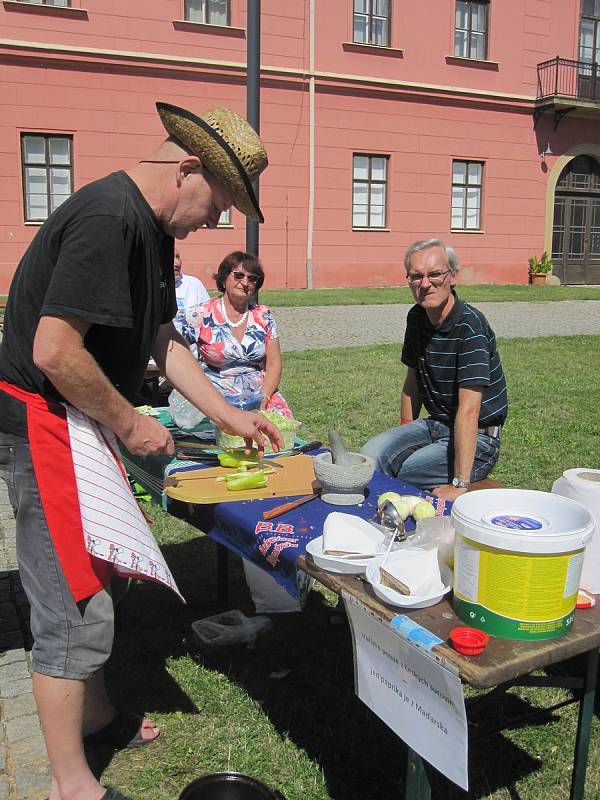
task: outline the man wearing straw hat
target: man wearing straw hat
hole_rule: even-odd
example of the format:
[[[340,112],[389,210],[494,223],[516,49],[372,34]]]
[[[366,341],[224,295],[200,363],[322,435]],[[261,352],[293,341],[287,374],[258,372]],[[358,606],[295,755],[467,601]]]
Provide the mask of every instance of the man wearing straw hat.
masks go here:
[[[171,434],[152,417],[142,416],[132,407],[150,356],[173,385],[223,429],[263,448],[266,435],[277,449],[282,443],[278,431],[262,415],[235,410],[210,384],[172,323],[176,310],[173,268],[174,241],[204,226],[215,228],[222,212],[234,205],[249,218],[264,221],[251,185],[268,163],[262,142],[248,123],[228,108],[214,107],[199,117],[184,109],[158,102],[157,109],[168,136],[153,154],[126,172],[117,172],[83,187],[53,212],[37,233],[15,273],[6,309],[4,338],[0,352],[0,473],[6,481],[17,522],[17,550],[21,579],[31,606],[33,686],[52,769],[50,800],[114,800],[123,796],[99,784],[87,765],[83,742],[133,747],[148,744],[158,736],[158,729],[149,721],[116,710],[106,695],[102,668],[112,649],[115,572],[160,580],[176,588],[159,552],[151,559],[136,551],[137,508],[130,509],[131,493],[121,496],[121,466],[112,449],[116,436],[132,454],[173,454]],[[150,549],[155,542],[147,530],[139,533]],[[89,534],[92,521],[106,536]],[[112,469],[110,482],[97,464]],[[127,565],[121,561],[124,550],[131,555]],[[108,505],[98,505],[108,493]],[[124,511],[115,500],[123,498]]]

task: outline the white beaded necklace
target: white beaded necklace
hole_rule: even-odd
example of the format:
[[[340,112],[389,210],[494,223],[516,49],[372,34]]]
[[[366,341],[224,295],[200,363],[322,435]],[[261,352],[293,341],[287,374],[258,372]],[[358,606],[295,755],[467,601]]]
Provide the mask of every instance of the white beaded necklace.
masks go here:
[[[230,327],[234,329],[239,327],[244,324],[248,316],[249,310],[248,308],[238,321],[234,323],[229,318],[226,311],[224,301],[221,297],[221,306],[223,315],[226,321]]]

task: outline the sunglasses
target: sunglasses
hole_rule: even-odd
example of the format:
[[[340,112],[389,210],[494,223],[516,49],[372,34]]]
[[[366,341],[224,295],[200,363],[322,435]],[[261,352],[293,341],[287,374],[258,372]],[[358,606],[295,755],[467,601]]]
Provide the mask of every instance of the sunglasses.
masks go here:
[[[245,277],[249,283],[255,284],[259,281],[259,276],[252,274],[248,274],[244,272],[240,271],[233,271],[230,273],[236,281],[242,281]]]

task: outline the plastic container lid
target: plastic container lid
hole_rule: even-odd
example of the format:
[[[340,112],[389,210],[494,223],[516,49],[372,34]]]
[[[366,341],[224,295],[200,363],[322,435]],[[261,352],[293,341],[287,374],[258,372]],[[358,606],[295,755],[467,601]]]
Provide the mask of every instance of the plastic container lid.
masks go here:
[[[450,633],[449,638],[452,647],[458,652],[464,655],[473,656],[481,654],[489,642],[490,638],[488,634],[478,629],[465,626],[454,627]]]
[[[526,553],[566,553],[582,549],[591,538],[595,525],[594,517],[583,505],[571,499],[547,492],[512,489],[488,489],[460,495],[453,504],[451,517],[456,532],[478,543],[506,551]]]
[[[591,608],[596,605],[596,600],[594,596],[590,593],[582,589],[580,589],[577,596],[576,608],[581,609]]]

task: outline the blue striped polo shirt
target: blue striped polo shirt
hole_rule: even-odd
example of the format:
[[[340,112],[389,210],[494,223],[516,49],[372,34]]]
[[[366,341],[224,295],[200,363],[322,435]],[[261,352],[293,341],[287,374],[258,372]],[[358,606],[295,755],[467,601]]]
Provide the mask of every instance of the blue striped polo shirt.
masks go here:
[[[439,327],[434,327],[430,322],[424,309],[418,305],[413,306],[407,316],[407,326],[402,352],[402,362],[415,370],[421,400],[432,418],[443,422],[452,424],[458,408],[458,387],[483,387],[482,401],[479,419],[479,427],[503,424],[508,412],[508,402],[506,384],[494,334],[485,316],[478,310],[455,296],[455,302],[449,314]]]

